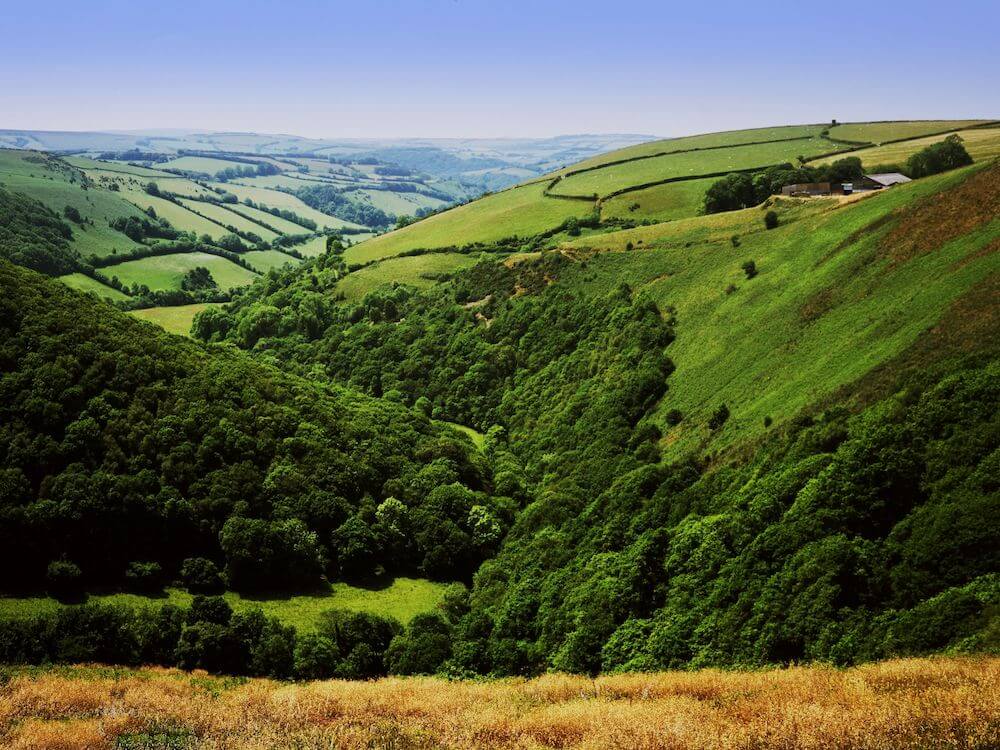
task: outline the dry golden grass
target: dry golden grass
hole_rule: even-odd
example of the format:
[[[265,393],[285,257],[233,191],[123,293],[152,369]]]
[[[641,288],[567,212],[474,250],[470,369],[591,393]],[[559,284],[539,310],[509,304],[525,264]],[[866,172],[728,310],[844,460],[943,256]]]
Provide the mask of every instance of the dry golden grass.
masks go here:
[[[996,748],[1000,742],[1000,657],[897,660],[845,670],[815,667],[745,673],[708,670],[691,673],[629,674],[592,679],[563,675],[482,683],[448,682],[431,678],[393,678],[372,682],[327,681],[304,684],[283,684],[263,680],[225,681],[168,669],[112,674],[85,668],[18,674],[0,688],[0,746],[21,749],[97,750],[117,748],[209,748],[220,750],[371,748],[581,748],[632,748],[650,750],[783,748],[788,749]]]

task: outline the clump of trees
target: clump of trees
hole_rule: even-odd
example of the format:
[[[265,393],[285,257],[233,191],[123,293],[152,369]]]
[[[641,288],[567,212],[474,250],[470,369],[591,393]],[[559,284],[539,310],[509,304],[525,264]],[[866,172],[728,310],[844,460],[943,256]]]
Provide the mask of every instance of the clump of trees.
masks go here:
[[[863,172],[861,160],[857,157],[845,157],[828,165],[812,166],[805,165],[795,166],[789,163],[770,167],[756,172],[733,173],[715,182],[706,192],[704,200],[704,211],[710,213],[742,209],[760,204],[772,195],[779,193],[784,185],[817,182],[853,182],[861,179]]]
[[[961,137],[956,134],[952,134],[940,142],[931,145],[910,157],[906,164],[906,174],[914,179],[932,175],[960,167],[972,164],[973,160],[965,148]]]
[[[354,200],[347,191],[330,184],[316,184],[295,190],[295,195],[312,208],[344,220],[379,229],[387,229],[393,226],[395,217],[365,202]]]
[[[71,227],[57,215],[42,203],[25,195],[0,188],[0,257],[44,274],[54,276],[78,271],[82,262],[78,252],[70,246],[69,241],[73,236]]]
[[[205,290],[217,289],[218,285],[212,276],[208,268],[201,266],[197,266],[184,274],[181,281],[181,289],[190,292]]]

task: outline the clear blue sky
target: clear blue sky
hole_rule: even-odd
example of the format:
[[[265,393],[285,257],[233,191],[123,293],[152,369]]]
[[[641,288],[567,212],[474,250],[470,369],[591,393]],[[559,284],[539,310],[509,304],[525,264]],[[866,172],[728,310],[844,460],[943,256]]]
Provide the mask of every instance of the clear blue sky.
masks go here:
[[[564,133],[621,132],[673,135],[769,124],[867,119],[1000,117],[1000,2],[967,0],[846,3],[743,1],[634,2],[629,0],[355,0],[347,2],[233,0],[111,1],[26,0],[5,3],[0,18],[0,128],[87,130],[183,128],[291,133],[309,136],[540,136]]]

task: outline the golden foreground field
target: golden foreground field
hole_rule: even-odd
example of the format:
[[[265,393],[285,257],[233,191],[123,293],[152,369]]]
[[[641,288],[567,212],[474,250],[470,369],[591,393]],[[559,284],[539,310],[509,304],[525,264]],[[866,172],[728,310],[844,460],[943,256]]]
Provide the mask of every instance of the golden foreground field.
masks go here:
[[[704,671],[610,676],[593,679],[561,675],[490,682],[451,682],[430,678],[391,678],[373,682],[332,681],[300,684],[222,679],[164,669],[121,671],[87,667],[8,673],[0,689],[0,747],[75,750],[179,748],[247,749],[422,748],[635,748],[639,749],[730,748],[996,748],[1000,742],[1000,657],[895,660],[846,670],[812,666],[759,672]]]

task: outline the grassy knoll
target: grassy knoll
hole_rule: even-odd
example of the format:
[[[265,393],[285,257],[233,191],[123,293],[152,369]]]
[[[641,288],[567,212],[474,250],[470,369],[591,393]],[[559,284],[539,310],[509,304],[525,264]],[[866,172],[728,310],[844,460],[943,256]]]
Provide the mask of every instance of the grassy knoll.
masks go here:
[[[760,167],[785,162],[794,162],[799,155],[808,156],[826,153],[837,148],[835,144],[817,137],[804,140],[782,141],[753,145],[734,146],[729,148],[671,154],[614,165],[591,171],[570,175],[555,185],[551,192],[557,195],[605,195],[621,189],[665,179],[723,172]]]
[[[127,286],[134,284],[146,284],[152,291],[179,289],[184,274],[196,267],[201,266],[208,268],[214,279],[221,289],[226,290],[251,284],[257,275],[222,257],[200,252],[193,252],[143,258],[138,260],[124,262],[104,269],[104,273],[109,277],[116,276]]]
[[[115,301],[124,300],[128,298],[125,294],[90,277],[80,273],[74,273],[58,277],[60,281],[74,289],[84,292],[93,292],[102,297]]]
[[[422,288],[432,286],[435,282],[434,276],[450,272],[473,265],[478,261],[478,255],[455,253],[433,253],[422,255],[387,259],[351,273],[337,283],[337,291],[344,294],[348,301],[357,301],[374,289],[385,284],[400,283]]]
[[[706,425],[710,412],[724,402],[732,414],[725,426],[711,437],[720,445],[763,434],[765,416],[780,422],[905,351],[942,317],[950,305],[1000,269],[995,239],[1000,223],[992,208],[1000,195],[1000,168],[979,171],[975,167],[914,182],[831,210],[812,211],[812,206],[836,206],[835,201],[805,202],[774,231],[761,231],[761,209],[683,221],[581,240],[572,247],[618,247],[631,241],[635,250],[597,255],[570,283],[591,291],[610,290],[623,281],[675,310],[677,337],[669,352],[678,369],[670,378],[670,391],[660,404],[661,413],[678,408],[685,420],[666,435],[666,444],[679,451],[699,446],[711,436]],[[882,226],[894,211],[912,223],[912,228],[893,229]],[[895,257],[918,236],[928,249]],[[759,274],[748,281],[740,266],[753,258]],[[740,247],[734,248],[728,238],[739,234]],[[919,199],[934,196],[921,210]]]
[[[243,204],[227,204],[227,209],[243,216],[259,224],[263,223],[282,234],[298,235],[307,233],[311,231],[305,227],[259,209],[250,207]]]
[[[375,238],[347,250],[345,257],[348,263],[361,263],[398,254],[411,249],[456,246],[479,242],[486,243],[513,237],[526,237],[548,231],[557,227],[569,217],[583,217],[593,209],[589,202],[552,199],[546,199],[543,195],[544,185],[537,183],[503,191],[429,217],[411,225]]]
[[[210,307],[217,306],[217,303],[198,303],[194,304],[165,307],[158,307],[135,310],[130,312],[133,317],[155,323],[170,333],[187,336],[190,332],[192,322],[196,314]]]
[[[966,128],[985,122],[981,120],[930,120],[924,121],[853,123],[835,125],[829,131],[829,137],[843,140],[876,143],[877,144],[892,140],[914,138],[933,133],[940,133],[947,130]]]
[[[702,210],[705,193],[718,178],[709,178],[701,180],[690,180],[656,186],[614,197],[601,203],[601,219],[620,218],[625,219],[667,221],[696,215]]]
[[[426,580],[399,577],[383,588],[362,588],[339,582],[329,585],[327,590],[316,593],[274,598],[260,598],[244,597],[235,592],[227,592],[224,596],[236,612],[256,607],[288,624],[305,631],[313,629],[321,613],[332,608],[364,612],[392,617],[406,624],[416,614],[433,610],[441,602],[447,585]],[[126,593],[89,596],[90,601],[138,606],[161,606],[168,603],[180,606],[189,606],[193,595],[181,589],[168,588],[160,598]],[[0,598],[0,619],[24,617],[66,606],[53,598],[45,597],[26,598]]]
[[[365,682],[335,681],[289,684],[262,680],[236,680],[163,669],[130,670],[95,667],[11,668],[0,694],[0,737],[7,747],[60,749],[225,747],[234,750],[268,747],[421,748],[504,750],[519,748],[639,748],[665,750],[760,748],[818,748],[903,750],[918,747],[994,748],[1000,717],[1000,657],[953,657],[899,659],[842,670],[824,666],[806,666],[750,672],[708,670],[587,677],[551,674],[528,680],[450,681],[427,677],[391,678]]]
[[[249,199],[259,204],[274,208],[289,209],[302,218],[312,219],[318,226],[334,229],[349,227],[360,229],[360,225],[329,216],[310,207],[293,195],[279,191],[231,183],[219,184],[214,185],[236,195],[241,200]],[[305,228],[301,231],[310,231]]]
[[[265,241],[269,242],[278,237],[277,233],[249,219],[240,213],[234,212],[223,206],[208,202],[179,198],[180,202],[187,208],[223,225],[233,227],[239,231],[257,234]]]
[[[183,206],[166,199],[152,196],[140,190],[122,190],[122,195],[129,201],[142,210],[152,207],[158,217],[166,218],[173,227],[179,230],[193,232],[199,236],[206,234],[214,239],[218,239],[229,233],[228,229],[192,212]]]
[[[850,155],[862,158],[863,166],[868,167],[890,163],[902,164],[912,155],[932,144],[944,140],[948,134],[943,134],[859,150]],[[986,128],[970,130],[955,131],[963,140],[963,145],[975,161],[985,161],[1000,156],[1000,128]],[[815,163],[823,163],[832,159],[824,159]]]
[[[598,155],[569,166],[552,174],[559,174],[583,168],[588,168],[620,160],[648,156],[674,150],[738,145],[749,143],[816,136],[825,128],[821,125],[793,125],[711,133],[646,142]]]
[[[277,250],[263,250],[259,251],[248,251],[242,255],[255,269],[264,274],[272,268],[280,268],[287,265],[295,265],[301,262],[299,259]]]

